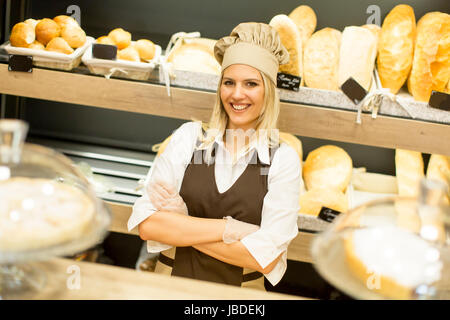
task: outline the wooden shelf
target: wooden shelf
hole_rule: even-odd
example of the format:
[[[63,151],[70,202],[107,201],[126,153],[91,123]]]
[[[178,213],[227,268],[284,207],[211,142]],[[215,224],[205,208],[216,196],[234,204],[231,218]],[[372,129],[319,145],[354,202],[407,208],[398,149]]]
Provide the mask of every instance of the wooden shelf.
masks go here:
[[[171,87],[171,97],[167,96],[165,86],[153,83],[112,79],[96,76],[34,68],[32,73],[9,72],[7,64],[0,64],[0,93],[13,95],[116,110],[189,120],[196,119],[204,121],[209,120],[216,93]],[[279,127],[281,131],[289,132],[296,135],[389,148],[401,148],[429,153],[450,155],[450,125],[385,116],[379,116],[373,120],[369,114],[362,114],[362,125],[355,124],[356,112],[283,102],[281,108]]]

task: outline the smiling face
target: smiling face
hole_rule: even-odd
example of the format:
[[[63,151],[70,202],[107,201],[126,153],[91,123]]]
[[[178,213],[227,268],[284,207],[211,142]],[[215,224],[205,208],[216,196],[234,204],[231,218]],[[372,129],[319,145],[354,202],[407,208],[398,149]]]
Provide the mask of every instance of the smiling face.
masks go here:
[[[265,92],[263,79],[259,71],[256,69],[247,65],[235,64],[226,68],[223,74],[222,81],[220,87],[220,97],[228,117],[227,129],[241,129],[246,130],[251,129],[255,129],[259,117],[264,105],[264,98]]]

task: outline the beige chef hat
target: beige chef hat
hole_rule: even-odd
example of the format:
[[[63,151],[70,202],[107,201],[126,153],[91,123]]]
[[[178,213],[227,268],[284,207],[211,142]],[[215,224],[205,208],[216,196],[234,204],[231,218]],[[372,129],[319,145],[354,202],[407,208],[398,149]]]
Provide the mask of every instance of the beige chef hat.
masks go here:
[[[233,29],[230,35],[222,38],[216,42],[214,49],[215,58],[222,66],[222,70],[233,64],[243,64],[251,66],[267,74],[276,85],[277,74],[280,64],[286,64],[289,60],[289,54],[282,44],[279,36],[276,30],[267,24],[250,22],[240,24]]]

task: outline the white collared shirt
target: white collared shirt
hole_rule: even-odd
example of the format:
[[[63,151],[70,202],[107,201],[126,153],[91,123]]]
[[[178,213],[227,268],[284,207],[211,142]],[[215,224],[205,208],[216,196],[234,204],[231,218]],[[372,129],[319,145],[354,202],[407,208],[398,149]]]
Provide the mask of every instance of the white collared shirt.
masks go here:
[[[276,285],[280,281],[286,270],[287,264],[287,249],[290,241],[296,237],[298,233],[297,221],[299,208],[299,191],[304,190],[302,177],[300,160],[295,150],[283,142],[273,157],[268,174],[268,191],[264,199],[260,229],[242,239],[241,242],[260,265],[263,269],[282,253],[281,258],[273,270],[265,275],[272,285]],[[150,182],[163,181],[171,184],[180,190],[186,168],[191,160],[201,128],[200,123],[189,122],[184,124],[174,132],[164,152],[156,158],[154,163],[147,176],[146,185]],[[267,144],[255,142],[250,147],[247,152],[239,155],[234,163],[229,152],[224,146],[222,137],[218,137],[216,141],[218,145],[215,157],[215,174],[218,191],[222,193],[229,189],[245,170],[255,149],[261,163],[270,164],[269,148]],[[136,200],[132,213],[128,221],[128,231],[132,230],[156,211],[145,191],[144,195]],[[149,252],[159,252],[171,248],[171,246],[154,241],[147,241],[147,248]]]

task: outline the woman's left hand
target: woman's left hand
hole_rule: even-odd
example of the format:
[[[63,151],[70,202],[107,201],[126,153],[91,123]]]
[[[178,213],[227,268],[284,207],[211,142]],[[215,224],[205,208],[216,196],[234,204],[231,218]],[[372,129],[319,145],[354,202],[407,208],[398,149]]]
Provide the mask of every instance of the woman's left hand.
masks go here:
[[[162,211],[160,210],[170,211],[182,214],[188,215],[188,210],[186,204],[182,198],[173,186],[163,181],[158,181],[160,182],[155,182],[148,185],[147,190],[148,196],[150,200],[157,210]]]

